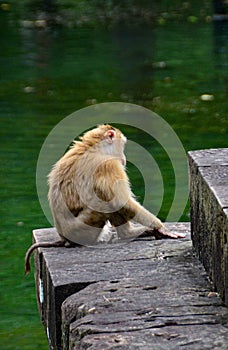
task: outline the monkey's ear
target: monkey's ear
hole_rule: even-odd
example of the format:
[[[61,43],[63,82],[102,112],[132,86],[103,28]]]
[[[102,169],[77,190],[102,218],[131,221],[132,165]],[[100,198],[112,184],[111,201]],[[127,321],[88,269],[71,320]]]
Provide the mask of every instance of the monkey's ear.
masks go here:
[[[113,143],[113,139],[115,138],[116,134],[115,130],[109,130],[105,133],[104,137],[105,135],[105,139],[108,143],[112,144],[110,143]]]

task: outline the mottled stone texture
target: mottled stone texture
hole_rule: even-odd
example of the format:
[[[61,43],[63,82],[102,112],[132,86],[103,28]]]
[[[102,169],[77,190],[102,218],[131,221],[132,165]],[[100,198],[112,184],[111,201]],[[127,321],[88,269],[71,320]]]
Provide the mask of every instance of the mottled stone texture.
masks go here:
[[[224,149],[213,149],[188,152],[190,176],[190,193],[191,215],[191,232],[194,248],[215,286],[224,301],[228,306],[228,148]]]
[[[110,244],[103,248],[78,247],[70,248],[65,247],[40,249],[35,253],[35,270],[38,301],[41,318],[47,333],[50,349],[55,350],[77,350],[82,349],[117,350],[174,350],[178,349],[199,350],[217,349],[226,350],[228,342],[228,310],[223,304],[218,294],[213,292],[213,287],[209,282],[203,266],[192,252],[192,243],[190,237],[190,223],[166,223],[170,230],[187,234],[185,239],[170,239],[156,240],[152,237],[142,237],[128,243]],[[55,228],[37,230],[33,232],[34,242],[40,242],[46,241],[53,242],[59,239]]]

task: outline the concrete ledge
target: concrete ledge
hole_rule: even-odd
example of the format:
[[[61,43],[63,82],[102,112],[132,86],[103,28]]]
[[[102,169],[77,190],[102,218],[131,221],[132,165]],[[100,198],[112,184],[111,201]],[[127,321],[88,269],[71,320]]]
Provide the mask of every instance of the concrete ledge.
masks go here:
[[[194,248],[218,291],[225,302],[228,306],[228,149],[208,149],[210,150],[195,151],[189,152],[190,186],[191,222],[191,232]]]
[[[171,223],[166,225],[172,230],[187,233],[186,239],[174,240],[170,239],[156,240],[152,237],[145,237],[126,243],[108,245],[104,248],[92,248],[84,247],[39,249],[35,256],[35,269],[38,303],[42,321],[46,330],[51,350],[107,349],[140,350],[157,350],[185,348],[191,350],[205,350],[219,345],[220,350],[227,350],[228,336],[228,309],[224,307],[219,295],[213,291],[213,287],[209,282],[204,269],[198,260],[192,253],[192,243],[190,237],[190,223]],[[33,237],[36,242],[53,241],[58,239],[55,228],[34,230]]]

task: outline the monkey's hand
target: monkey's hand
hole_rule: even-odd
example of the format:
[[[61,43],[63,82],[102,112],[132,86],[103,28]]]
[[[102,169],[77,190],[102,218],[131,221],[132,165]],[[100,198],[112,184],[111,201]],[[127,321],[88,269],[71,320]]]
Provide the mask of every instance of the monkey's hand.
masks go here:
[[[153,231],[153,235],[154,235],[156,239],[169,238],[176,238],[174,239],[181,238],[185,238],[186,236],[186,235],[182,233],[174,232],[169,231],[166,227],[162,227],[158,229],[156,229]]]
[[[186,236],[186,235],[182,233],[172,232],[170,231],[165,227],[164,226],[158,229],[151,229],[144,231],[144,233],[140,236],[144,237],[149,236],[154,236],[158,241],[158,239],[173,238],[175,239],[180,238],[185,238]]]

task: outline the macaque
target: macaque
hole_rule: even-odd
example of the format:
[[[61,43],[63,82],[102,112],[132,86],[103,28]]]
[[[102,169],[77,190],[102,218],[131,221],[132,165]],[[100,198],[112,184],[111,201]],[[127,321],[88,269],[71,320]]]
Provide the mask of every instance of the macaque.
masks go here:
[[[119,239],[124,240],[132,239],[140,235],[146,231],[155,231],[160,235],[168,236],[174,238],[185,237],[181,234],[169,232],[161,221],[136,201],[130,187],[129,179],[125,170],[126,160],[124,149],[127,140],[120,130],[109,125],[101,125],[96,128],[87,132],[81,137],[81,141],[74,141],[73,145],[57,163],[55,164],[48,177],[49,189],[48,197],[51,210],[53,215],[55,226],[61,238],[59,242],[54,242],[52,246],[56,243],[57,246],[64,245],[68,242],[72,242],[82,245],[95,245],[107,223],[116,229],[117,235]],[[32,246],[27,254],[26,268],[29,269],[28,261],[32,252],[38,245]],[[137,223],[142,224],[138,226],[131,223],[132,220]]]

